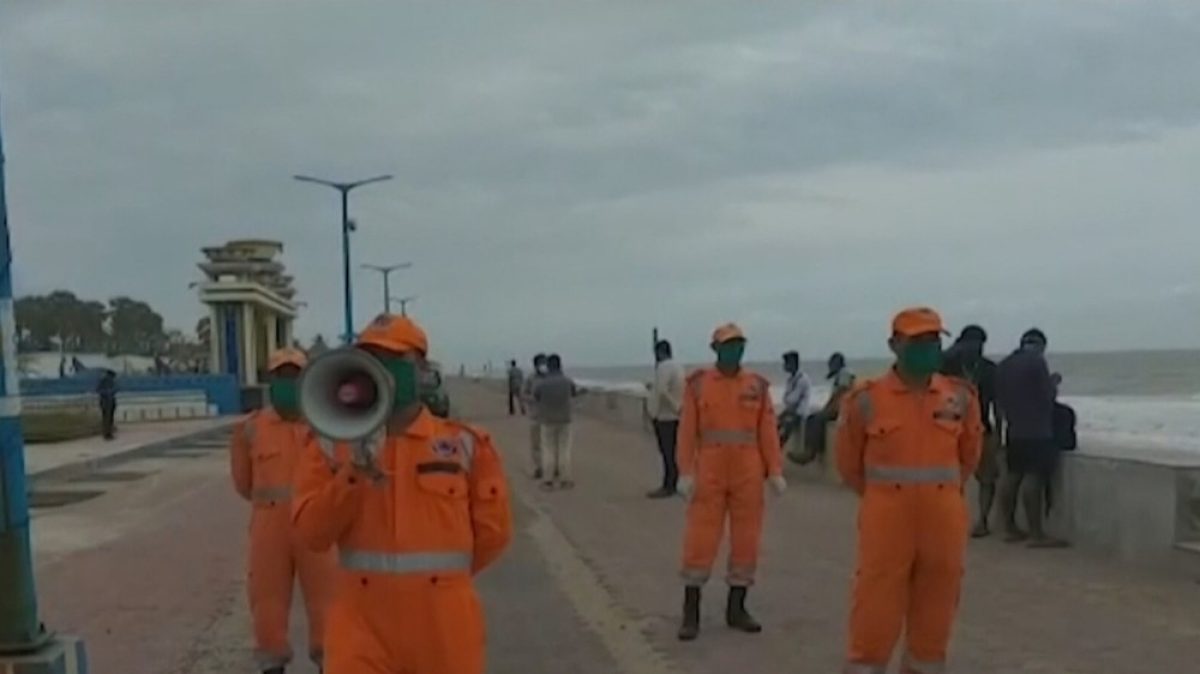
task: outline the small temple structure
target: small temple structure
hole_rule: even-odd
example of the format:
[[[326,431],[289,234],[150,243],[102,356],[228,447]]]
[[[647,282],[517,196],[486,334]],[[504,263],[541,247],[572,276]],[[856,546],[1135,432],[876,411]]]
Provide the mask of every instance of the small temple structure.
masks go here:
[[[276,350],[293,344],[293,325],[297,311],[292,276],[285,273],[285,265],[278,259],[283,251],[283,244],[277,241],[252,239],[230,241],[221,246],[202,248],[206,260],[198,264],[207,279],[197,284],[200,300],[210,308],[209,372],[233,374],[244,389],[260,389],[269,356]]]

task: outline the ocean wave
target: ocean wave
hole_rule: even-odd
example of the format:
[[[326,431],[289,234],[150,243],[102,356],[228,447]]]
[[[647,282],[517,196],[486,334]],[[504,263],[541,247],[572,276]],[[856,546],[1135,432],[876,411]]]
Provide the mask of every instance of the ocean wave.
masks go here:
[[[1114,444],[1160,448],[1200,453],[1200,395],[1180,395],[1176,396],[1066,396],[1061,400],[1075,409],[1077,415],[1078,433],[1083,438]],[[611,391],[635,395],[646,395],[646,384],[629,381],[621,382],[580,379],[579,385],[595,390]],[[828,398],[831,389],[822,383],[813,387],[810,405],[813,409],[820,408]],[[772,386],[771,393],[776,405],[782,404],[783,386]]]

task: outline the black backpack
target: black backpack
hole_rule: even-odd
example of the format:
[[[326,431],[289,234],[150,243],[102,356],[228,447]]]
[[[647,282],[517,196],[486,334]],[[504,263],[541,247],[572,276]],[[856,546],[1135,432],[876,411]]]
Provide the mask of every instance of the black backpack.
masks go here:
[[[1055,444],[1062,451],[1073,451],[1077,448],[1076,425],[1076,413],[1071,407],[1063,403],[1055,402],[1052,421]]]

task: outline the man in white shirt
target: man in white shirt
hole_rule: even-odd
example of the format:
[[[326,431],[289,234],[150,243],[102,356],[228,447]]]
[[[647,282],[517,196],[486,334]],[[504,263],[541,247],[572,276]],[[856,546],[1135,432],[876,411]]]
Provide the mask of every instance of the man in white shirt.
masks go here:
[[[781,445],[785,445],[790,438],[795,437],[797,445],[803,445],[802,433],[798,432],[809,411],[809,402],[811,390],[810,380],[800,367],[800,359],[797,351],[790,351],[783,354],[783,368],[788,376],[783,402],[783,407],[778,416],[778,422]]]
[[[685,376],[683,367],[672,359],[672,349],[669,341],[661,340],[655,346],[655,379],[651,388],[648,406],[652,418],[663,467],[663,476],[661,486],[648,494],[648,498],[667,498],[675,495],[678,476],[675,454],[680,412],[684,396]]]

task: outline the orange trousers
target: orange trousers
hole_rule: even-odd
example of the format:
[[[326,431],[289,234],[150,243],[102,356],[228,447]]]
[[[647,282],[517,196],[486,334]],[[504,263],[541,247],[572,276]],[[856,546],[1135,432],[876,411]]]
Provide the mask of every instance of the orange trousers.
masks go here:
[[[871,665],[883,671],[903,630],[907,634],[907,649],[903,673],[933,671],[944,662],[958,605],[968,531],[968,514],[964,497],[958,488],[932,484],[906,485],[880,484],[867,486],[860,504],[858,528],[858,561],[851,608],[848,662],[868,672]]]
[[[688,505],[682,565],[682,574],[687,585],[701,585],[708,580],[721,540],[728,517],[730,525],[730,551],[726,580],[730,586],[750,586],[755,582],[764,512],[764,469],[757,449],[744,447],[706,447],[701,450],[697,462],[693,495]]]
[[[468,574],[392,576],[341,571],[339,576],[335,601],[331,607],[326,647],[325,674],[485,674],[485,630],[483,610]]]
[[[293,655],[288,635],[294,585],[298,575],[307,613],[309,657],[320,664],[322,658],[326,613],[330,600],[336,565],[335,551],[316,553],[303,547],[292,537],[290,519],[290,504],[282,503],[256,506],[253,512],[250,530],[248,591],[253,623],[256,662],[262,670],[290,663]]]

